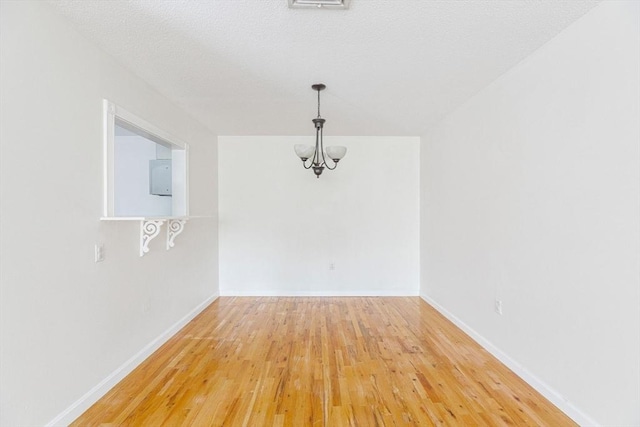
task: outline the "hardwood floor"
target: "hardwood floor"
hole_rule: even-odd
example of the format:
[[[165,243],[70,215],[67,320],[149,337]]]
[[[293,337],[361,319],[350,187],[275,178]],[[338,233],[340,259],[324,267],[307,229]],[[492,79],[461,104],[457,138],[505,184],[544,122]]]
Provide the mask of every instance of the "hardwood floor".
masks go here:
[[[216,301],[72,424],[76,426],[112,425],[169,426],[357,426],[460,425],[567,426],[576,424],[426,303],[417,297],[372,298],[368,297],[336,298],[226,298]]]

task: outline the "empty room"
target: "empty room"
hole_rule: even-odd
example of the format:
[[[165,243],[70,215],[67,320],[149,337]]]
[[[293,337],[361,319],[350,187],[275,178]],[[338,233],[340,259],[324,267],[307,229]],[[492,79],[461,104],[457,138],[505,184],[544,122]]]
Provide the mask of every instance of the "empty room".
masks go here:
[[[0,0],[0,425],[4,427],[65,426],[640,426],[640,1],[623,0]]]

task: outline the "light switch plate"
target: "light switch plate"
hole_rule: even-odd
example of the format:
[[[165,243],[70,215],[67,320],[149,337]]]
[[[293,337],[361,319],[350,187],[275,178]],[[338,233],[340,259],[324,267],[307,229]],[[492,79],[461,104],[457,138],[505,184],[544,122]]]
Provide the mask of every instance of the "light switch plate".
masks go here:
[[[95,261],[96,263],[104,261],[104,245],[102,244],[96,244],[95,247]]]

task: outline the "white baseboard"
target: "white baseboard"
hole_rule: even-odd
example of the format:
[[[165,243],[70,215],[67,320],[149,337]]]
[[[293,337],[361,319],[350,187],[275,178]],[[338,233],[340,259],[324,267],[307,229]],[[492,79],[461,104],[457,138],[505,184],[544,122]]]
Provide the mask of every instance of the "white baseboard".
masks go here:
[[[426,295],[420,295],[422,299],[428,303],[449,320],[505,365],[562,411],[574,421],[582,426],[591,426],[595,427],[600,425],[596,421],[586,414],[555,390],[501,350],[481,335],[435,301]]]
[[[214,294],[201,303],[152,341],[85,394],[65,410],[44,426],[47,427],[67,426],[82,414],[141,363],[166,342],[182,328],[199,314],[219,296]]]

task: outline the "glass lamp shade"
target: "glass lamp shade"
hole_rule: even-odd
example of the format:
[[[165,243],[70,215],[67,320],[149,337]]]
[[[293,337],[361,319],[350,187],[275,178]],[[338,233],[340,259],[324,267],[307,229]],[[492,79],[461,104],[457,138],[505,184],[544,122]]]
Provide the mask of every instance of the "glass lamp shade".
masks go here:
[[[308,159],[313,157],[315,151],[315,147],[313,146],[306,145],[300,144],[295,144],[294,148],[296,155],[302,159]]]
[[[346,155],[347,149],[346,147],[342,146],[330,146],[326,148],[326,153],[332,160],[337,161],[341,159]]]

